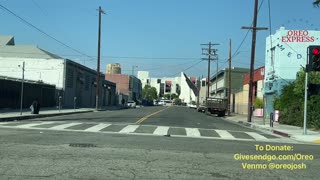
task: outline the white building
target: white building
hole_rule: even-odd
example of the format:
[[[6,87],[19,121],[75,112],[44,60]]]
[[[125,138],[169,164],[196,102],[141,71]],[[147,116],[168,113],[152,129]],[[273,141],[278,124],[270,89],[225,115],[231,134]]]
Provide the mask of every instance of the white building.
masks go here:
[[[295,80],[297,72],[299,71],[301,67],[305,67],[307,63],[307,47],[311,45],[320,45],[320,31],[304,30],[287,30],[282,26],[276,33],[266,38],[266,45],[265,68],[265,79],[264,94],[266,99],[267,111],[267,115],[274,111],[273,108],[273,102],[275,97],[281,94],[282,87],[289,82]]]
[[[172,94],[174,93],[180,96],[178,97],[184,102],[189,103],[192,101],[196,101],[196,96],[188,85],[183,74],[183,72],[181,72],[180,76],[174,77],[153,78],[149,77],[149,72],[147,71],[138,71],[138,78],[141,80],[142,84],[142,88],[146,85],[150,85],[151,87],[155,87],[157,91],[159,97],[163,97],[163,95],[168,94]],[[195,82],[195,78],[191,78],[190,77],[191,81]]]
[[[45,83],[55,85],[59,92],[58,96],[62,96],[62,99],[64,107],[74,107],[75,102],[77,107],[95,107],[96,79],[96,71],[77,63],[67,59],[65,59],[34,46],[27,45],[29,46],[14,45],[14,36],[0,36],[0,75],[15,78],[22,79],[22,64],[25,63],[24,72],[24,78],[26,79]],[[115,83],[106,81],[101,73],[100,80],[101,91],[100,96],[100,102],[102,106],[114,104],[115,100]]]

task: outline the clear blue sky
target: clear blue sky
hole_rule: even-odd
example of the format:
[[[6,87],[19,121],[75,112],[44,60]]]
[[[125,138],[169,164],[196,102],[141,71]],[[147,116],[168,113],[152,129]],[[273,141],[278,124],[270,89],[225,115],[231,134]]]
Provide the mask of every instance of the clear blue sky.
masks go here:
[[[92,68],[96,68],[98,21],[97,7],[101,6],[106,13],[102,18],[101,63],[101,71],[105,71],[106,63],[121,63],[123,72],[131,74],[132,65],[139,66],[134,70],[149,70],[151,76],[156,77],[172,76],[200,61],[202,57],[200,44],[211,42],[221,44],[217,47],[219,56],[219,69],[227,67],[228,45],[229,38],[232,38],[232,54],[237,49],[248,31],[240,28],[244,26],[250,26],[253,19],[253,10],[254,0],[234,0],[230,1],[222,0],[56,0],[52,1],[36,0],[0,0],[0,4],[12,11],[48,34],[77,50],[94,58],[93,60],[85,56],[65,47],[22,22],[17,18],[0,8],[0,35],[14,35],[16,44],[30,44],[37,45],[41,48],[66,58],[74,60]],[[307,29],[311,30],[320,29],[320,8],[314,8],[312,4],[313,0],[270,0],[271,10],[272,34],[283,25],[288,29]],[[233,60],[233,67],[249,67],[251,44],[251,31]],[[269,35],[269,31],[258,31],[256,50],[256,60],[255,67],[264,66],[265,50],[265,38]],[[269,27],[268,0],[258,0],[262,4],[259,12],[258,27]],[[204,61],[185,71],[190,76],[207,76],[207,62]],[[211,73],[215,73],[216,65],[213,61]]]

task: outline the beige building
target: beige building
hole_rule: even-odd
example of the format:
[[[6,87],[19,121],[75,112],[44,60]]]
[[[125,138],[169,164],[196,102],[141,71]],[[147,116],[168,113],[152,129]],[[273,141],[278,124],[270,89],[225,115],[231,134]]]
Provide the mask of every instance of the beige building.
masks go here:
[[[234,93],[235,109],[235,113],[242,114],[248,114],[248,107],[249,87],[249,73],[248,73],[244,75],[243,80],[243,86],[242,88],[237,90],[238,91]],[[253,106],[255,101],[258,97],[259,98],[263,100],[263,98],[264,76],[264,66],[259,68],[254,71],[253,84],[252,90],[253,94],[252,104]],[[257,109],[258,109],[258,107],[254,107]],[[256,114],[259,116],[261,115]]]

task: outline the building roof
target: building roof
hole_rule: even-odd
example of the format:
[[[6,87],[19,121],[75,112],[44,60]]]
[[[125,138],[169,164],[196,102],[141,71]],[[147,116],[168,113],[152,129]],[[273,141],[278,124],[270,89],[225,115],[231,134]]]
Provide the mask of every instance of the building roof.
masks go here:
[[[13,45],[14,45],[14,37],[12,36],[0,36],[0,46]]]
[[[26,79],[24,79],[24,83],[40,84],[44,85],[51,86],[55,87],[56,85],[53,84],[43,83],[43,81],[37,81]],[[17,78],[16,78],[5,76],[0,76],[0,80],[16,81],[17,81],[21,82],[22,80],[23,79]]]
[[[0,53],[0,57],[22,58],[27,58],[46,59],[63,59],[63,58],[48,52],[35,46],[27,45],[23,45],[15,46],[17,45],[11,46],[1,46]]]
[[[238,72],[245,73],[249,72],[250,69],[246,68],[233,67],[232,70],[232,72]],[[224,75],[225,72],[228,72],[229,68],[224,68],[226,69],[221,69],[223,70],[218,71],[218,78]],[[216,78],[217,74],[213,75],[210,79],[210,81],[212,81]]]
[[[14,38],[13,36],[0,36],[0,57],[20,58],[27,58],[46,59],[64,59],[56,55],[37,47],[33,45],[15,45]]]

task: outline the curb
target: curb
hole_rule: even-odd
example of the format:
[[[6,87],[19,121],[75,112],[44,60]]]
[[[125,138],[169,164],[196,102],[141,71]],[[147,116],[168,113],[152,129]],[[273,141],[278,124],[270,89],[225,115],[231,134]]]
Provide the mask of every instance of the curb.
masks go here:
[[[10,117],[0,118],[0,122],[12,121],[16,121],[16,120],[18,121],[30,119],[42,118],[47,117],[60,116],[64,115],[77,114],[84,113],[93,112],[93,110],[88,110],[86,111],[70,112],[60,113],[46,114],[30,115],[24,116],[20,116]]]
[[[290,138],[291,136],[287,133],[277,130],[267,128],[261,127],[257,125],[242,121],[238,121],[237,123],[242,125],[248,127],[255,129],[259,129],[267,131],[270,131],[275,134],[285,137]],[[227,121],[231,121],[233,120],[229,120]]]
[[[280,135],[284,137],[290,138],[290,135],[287,133],[285,133],[281,131],[276,130],[272,130],[273,133]]]

